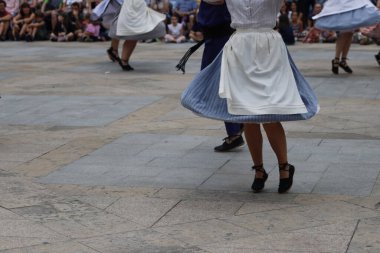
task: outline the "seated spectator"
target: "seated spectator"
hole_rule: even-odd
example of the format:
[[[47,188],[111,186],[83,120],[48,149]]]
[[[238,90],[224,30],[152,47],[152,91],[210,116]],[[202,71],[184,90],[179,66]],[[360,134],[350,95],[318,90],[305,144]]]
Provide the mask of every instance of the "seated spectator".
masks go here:
[[[313,27],[315,22],[312,18],[314,16],[320,13],[322,9],[322,5],[318,3],[316,3],[313,8],[311,16],[308,19],[308,27],[309,29]]]
[[[6,4],[6,11],[12,15],[13,17],[16,16],[19,11],[20,1],[18,0],[5,0]]]
[[[177,15],[180,19],[180,23],[186,24],[186,27],[189,32],[191,30],[194,23],[195,15],[197,11],[197,4],[196,0],[177,0],[176,3],[173,14]]]
[[[282,37],[286,45],[294,45],[295,43],[295,39],[293,31],[287,14],[281,14],[279,18],[278,30]]]
[[[84,27],[84,32],[78,34],[78,41],[87,42],[99,41],[100,39],[100,23],[97,21],[92,21],[90,18],[90,14],[87,14],[83,21]]]
[[[63,9],[63,0],[44,0],[42,5],[41,10],[44,15],[45,24],[48,31],[52,32],[55,31],[56,26],[58,21],[58,12],[62,11]]]
[[[76,2],[74,2],[71,6],[70,10],[67,14],[68,27],[69,31],[70,32],[72,32],[77,38],[78,36],[78,35],[83,33],[84,31],[83,25],[84,17],[80,4]]]
[[[4,0],[0,0],[0,41],[4,41],[6,40],[6,36],[10,25],[10,20],[12,19],[12,15],[6,10],[6,3]]]
[[[298,10],[297,3],[294,1],[293,1],[290,6],[290,10],[289,10],[288,15],[289,21],[290,19],[291,21],[292,13],[296,12],[297,14],[297,18],[302,22],[303,17],[303,13],[299,12]]]
[[[181,43],[186,41],[184,34],[183,24],[179,23],[178,24],[178,20],[177,16],[173,16],[171,19],[171,24],[168,25],[168,34],[165,35],[165,42],[170,43]]]
[[[335,43],[335,42],[337,38],[337,34],[335,32],[331,31],[321,31],[320,34],[319,42],[326,43]]]
[[[21,4],[19,13],[13,18],[13,26],[12,33],[14,40],[24,39],[27,27],[35,18],[35,14],[32,11],[28,3],[24,3],[22,4]]]
[[[290,24],[293,30],[293,35],[294,33],[295,38],[298,38],[301,34],[303,31],[303,25],[302,21],[297,17],[299,17],[297,12],[292,12],[291,17],[291,19]]]
[[[314,6],[311,17],[308,20],[308,30],[309,30],[306,36],[303,41],[305,43],[318,43],[321,39],[321,30],[318,29],[314,27],[314,21],[312,18],[312,16],[316,15],[321,12],[322,8],[322,5],[318,3],[317,2]]]
[[[71,32],[69,32],[67,21],[65,20],[63,12],[60,12],[58,15],[57,23],[55,29],[50,35],[50,40],[55,42],[57,41],[59,42],[70,41],[74,40],[74,34]]]
[[[35,19],[28,25],[26,29],[26,34],[25,39],[28,43],[29,42],[36,40],[43,40],[47,39],[47,33],[45,25],[44,17],[43,13],[39,10],[37,10],[35,14]]]

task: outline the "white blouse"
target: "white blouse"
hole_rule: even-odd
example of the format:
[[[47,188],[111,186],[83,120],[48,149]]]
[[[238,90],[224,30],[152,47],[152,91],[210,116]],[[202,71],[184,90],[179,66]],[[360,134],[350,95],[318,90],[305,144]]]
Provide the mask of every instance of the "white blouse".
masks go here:
[[[275,28],[276,24],[277,15],[280,9],[283,0],[225,0],[232,19],[231,27],[236,29],[237,28]]]

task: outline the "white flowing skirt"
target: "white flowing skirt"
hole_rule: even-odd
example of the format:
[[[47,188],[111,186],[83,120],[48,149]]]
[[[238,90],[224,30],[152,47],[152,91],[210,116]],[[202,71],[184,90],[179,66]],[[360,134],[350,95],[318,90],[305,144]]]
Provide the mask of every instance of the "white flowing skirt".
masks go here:
[[[223,50],[219,91],[219,97],[226,98],[228,112],[233,115],[254,115],[277,114],[287,115],[290,114],[302,114],[308,112],[302,100],[288,59],[287,49],[279,33],[269,28],[262,28],[260,29],[238,29],[226,44]]]

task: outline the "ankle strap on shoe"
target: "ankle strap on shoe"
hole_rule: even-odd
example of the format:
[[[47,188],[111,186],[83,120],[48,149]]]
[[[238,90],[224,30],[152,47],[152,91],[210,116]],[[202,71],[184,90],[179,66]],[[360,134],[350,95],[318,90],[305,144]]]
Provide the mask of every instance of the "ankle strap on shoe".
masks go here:
[[[264,165],[255,165],[257,166],[253,166],[252,169],[253,170],[264,172],[265,172],[265,170],[263,166]]]
[[[285,163],[283,164],[279,164],[279,170],[282,171],[289,171],[289,167],[290,167],[289,163]]]

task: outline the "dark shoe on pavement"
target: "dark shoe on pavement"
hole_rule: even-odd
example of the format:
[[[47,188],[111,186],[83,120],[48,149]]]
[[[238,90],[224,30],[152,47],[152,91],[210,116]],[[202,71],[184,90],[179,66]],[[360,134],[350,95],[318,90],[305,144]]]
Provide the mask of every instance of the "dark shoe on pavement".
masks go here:
[[[339,59],[333,59],[332,62],[332,72],[335,74],[339,74]]]
[[[293,178],[295,170],[295,168],[293,165],[289,164],[285,164],[285,165],[280,166],[280,171],[288,171],[289,175],[287,178],[284,178],[280,179],[280,181],[278,189],[278,193],[280,193],[280,194],[288,192],[292,186],[293,182]]]
[[[340,67],[346,72],[350,74],[354,73],[353,72],[352,70],[348,65],[346,59],[347,58],[342,58],[342,59],[339,63],[339,67]]]
[[[245,143],[242,136],[240,135],[232,135],[234,136],[229,136],[223,139],[223,144],[215,147],[214,150],[216,152],[225,152],[230,151],[238,147],[240,147],[244,145]]]
[[[253,166],[252,169],[256,171],[256,174],[252,185],[251,188],[255,193],[261,192],[264,188],[266,180],[268,179],[268,175],[263,167],[263,165],[258,165],[260,166]],[[262,175],[262,177],[257,177],[258,172],[260,172]]]
[[[376,55],[375,54],[375,58],[378,64],[380,65],[380,53]]]

